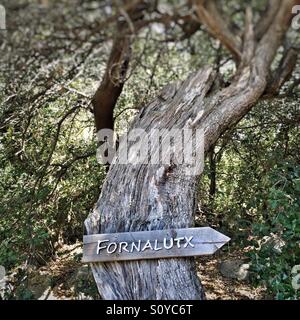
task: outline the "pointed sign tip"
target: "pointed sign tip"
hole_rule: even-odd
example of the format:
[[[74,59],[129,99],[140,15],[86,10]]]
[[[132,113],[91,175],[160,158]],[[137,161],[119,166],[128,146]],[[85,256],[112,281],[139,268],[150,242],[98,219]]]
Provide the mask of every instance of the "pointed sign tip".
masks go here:
[[[226,243],[230,241],[231,239],[231,238],[216,230],[210,227],[208,227],[206,228],[210,231],[209,232],[217,242],[218,239],[220,242],[224,242]]]

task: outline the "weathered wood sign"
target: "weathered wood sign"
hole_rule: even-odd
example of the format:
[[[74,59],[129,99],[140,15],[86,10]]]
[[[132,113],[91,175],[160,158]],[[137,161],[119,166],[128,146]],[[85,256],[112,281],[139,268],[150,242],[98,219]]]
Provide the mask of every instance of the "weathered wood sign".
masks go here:
[[[105,234],[96,234],[84,236],[83,241],[83,262],[101,262],[112,261],[135,260],[180,257],[207,255],[212,254],[228,242],[230,238],[215,230],[209,227],[176,229],[119,233]]]

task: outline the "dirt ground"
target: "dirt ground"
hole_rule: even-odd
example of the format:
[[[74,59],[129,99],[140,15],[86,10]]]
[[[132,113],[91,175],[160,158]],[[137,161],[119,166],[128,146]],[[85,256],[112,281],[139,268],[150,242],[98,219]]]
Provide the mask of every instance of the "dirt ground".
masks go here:
[[[45,266],[33,272],[29,278],[28,285],[29,289],[34,292],[37,299],[46,300],[100,299],[99,298],[90,268],[86,265],[82,265],[80,261],[81,253],[81,244],[70,246],[64,246],[60,251],[56,260],[49,263]],[[257,288],[253,287],[248,280],[239,280],[226,277],[220,272],[220,265],[223,261],[230,260],[245,260],[243,253],[235,251],[228,252],[220,250],[216,255],[197,258],[196,262],[197,266],[198,274],[205,289],[206,297],[209,300],[229,300],[252,299],[258,300],[265,299],[269,299],[264,288],[261,287]]]
[[[267,295],[265,288],[261,287],[256,288],[247,280],[240,280],[228,278],[223,276],[220,271],[220,266],[221,262],[230,259],[244,259],[244,256],[238,252],[226,253],[222,252],[216,255],[207,257],[202,257],[197,259],[198,274],[205,289],[206,299],[211,300],[258,300],[271,299]]]

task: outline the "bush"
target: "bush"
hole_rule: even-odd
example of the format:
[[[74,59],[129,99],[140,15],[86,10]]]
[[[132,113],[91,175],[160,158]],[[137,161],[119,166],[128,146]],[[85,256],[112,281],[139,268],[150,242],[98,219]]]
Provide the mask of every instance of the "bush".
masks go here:
[[[292,281],[294,277],[292,270],[294,266],[300,264],[300,242],[299,238],[300,230],[300,220],[299,216],[300,210],[300,166],[285,163],[280,166],[275,167],[270,178],[273,185],[268,189],[268,208],[265,214],[266,219],[262,220],[257,223],[253,224],[253,230],[254,238],[252,242],[256,249],[250,253],[251,260],[256,282],[263,282],[276,299],[300,299],[300,291],[297,291],[292,285]]]

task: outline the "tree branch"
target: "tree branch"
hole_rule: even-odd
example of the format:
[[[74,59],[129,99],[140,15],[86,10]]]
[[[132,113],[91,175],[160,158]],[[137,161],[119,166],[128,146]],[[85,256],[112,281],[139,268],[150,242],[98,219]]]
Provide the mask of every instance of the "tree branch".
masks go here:
[[[143,0],[133,1],[126,0],[123,8],[119,8],[119,12],[124,19],[117,19],[116,33],[114,39],[110,55],[107,64],[104,76],[101,83],[96,92],[92,100],[94,111],[95,122],[97,131],[104,129],[114,129],[114,121],[113,112],[118,99],[122,92],[126,79],[126,75],[129,68],[129,64],[131,56],[131,45],[133,40],[133,36],[143,27],[144,16],[144,12],[151,4]]]
[[[195,10],[198,16],[200,21],[207,29],[210,34],[214,37],[220,40],[223,45],[231,52],[235,60],[239,62],[241,58],[241,41],[239,37],[233,34],[225,20],[220,13],[217,7],[215,0],[195,0]]]
[[[281,0],[269,0],[268,5],[267,5],[258,22],[255,27],[256,40],[257,38],[258,42],[262,37],[265,34],[272,23],[276,14],[280,8]]]
[[[273,96],[278,95],[280,89],[283,85],[285,82],[289,80],[292,74],[297,62],[297,58],[298,54],[296,50],[294,48],[290,47],[285,52],[278,67],[273,76],[270,82],[269,82],[265,91],[265,95],[269,97],[269,96]]]

